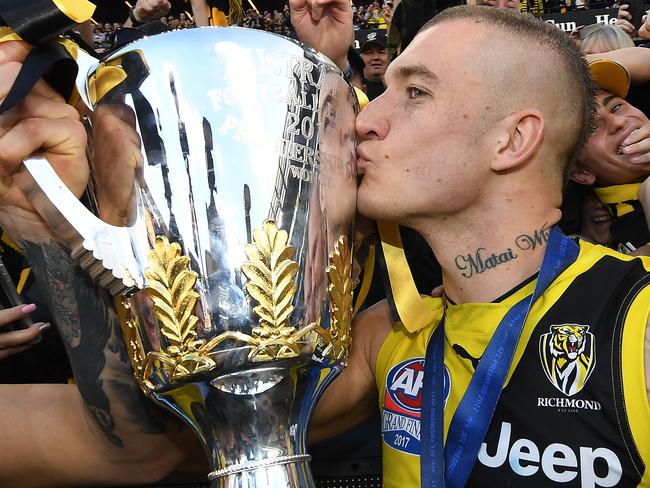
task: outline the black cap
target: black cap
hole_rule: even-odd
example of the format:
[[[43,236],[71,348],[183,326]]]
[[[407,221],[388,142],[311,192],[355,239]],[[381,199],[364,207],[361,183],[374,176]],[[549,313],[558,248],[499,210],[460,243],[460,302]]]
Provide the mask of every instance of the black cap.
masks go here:
[[[360,51],[364,51],[365,47],[374,44],[378,45],[386,49],[387,43],[387,29],[373,29],[371,30],[364,31],[363,37],[360,40]]]

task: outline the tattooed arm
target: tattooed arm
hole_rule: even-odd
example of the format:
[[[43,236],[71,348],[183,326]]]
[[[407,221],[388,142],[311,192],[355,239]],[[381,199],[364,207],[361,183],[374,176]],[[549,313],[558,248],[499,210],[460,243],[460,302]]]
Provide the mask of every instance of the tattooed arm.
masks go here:
[[[181,434],[179,427],[166,431],[165,424],[174,424],[136,388],[115,310],[108,306],[108,297],[89,280],[83,271],[74,265],[66,249],[51,240],[43,242],[20,241],[21,245],[37,278],[48,291],[49,305],[66,347],[77,383],[78,393],[70,388],[36,386],[28,387],[29,397],[38,399],[31,405],[27,405],[21,416],[34,417],[30,436],[24,436],[24,428],[9,445],[22,446],[28,453],[31,446],[39,446],[43,464],[5,466],[0,459],[0,479],[19,480],[24,477],[32,481],[40,467],[42,479],[51,486],[90,485],[96,483],[144,483],[159,479],[183,459],[183,451],[169,436]],[[20,398],[25,394],[10,388],[12,400]],[[78,459],[84,462],[71,468],[71,461]],[[6,392],[1,398],[8,400]]]
[[[55,242],[49,230],[14,181],[21,161],[37,150],[44,154],[71,190],[77,195],[85,188],[88,172],[85,156],[85,132],[76,112],[43,81],[39,81],[24,101],[0,117],[0,226],[21,245],[38,279],[47,290],[52,314],[64,340],[78,385],[0,385],[0,437],[4,443],[0,455],[0,486],[79,486],[137,484],[158,480],[178,465],[187,451],[183,446],[187,442],[190,450],[196,445],[192,435],[147,401],[136,387],[123,343],[117,318],[106,297],[73,264],[66,249]],[[29,48],[23,42],[0,43],[0,99],[5,97]]]

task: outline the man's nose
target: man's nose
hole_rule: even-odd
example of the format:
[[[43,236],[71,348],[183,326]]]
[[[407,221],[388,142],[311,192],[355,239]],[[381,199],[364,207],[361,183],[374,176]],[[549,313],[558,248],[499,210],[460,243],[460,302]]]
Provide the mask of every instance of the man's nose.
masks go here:
[[[356,126],[358,141],[377,139],[384,139],[387,135],[390,129],[390,124],[385,114],[390,113],[381,108],[385,99],[385,94],[372,101],[361,110],[356,119]]]
[[[626,127],[627,121],[626,117],[619,115],[615,113],[608,113],[606,116],[606,122],[609,134],[614,134],[620,131]]]

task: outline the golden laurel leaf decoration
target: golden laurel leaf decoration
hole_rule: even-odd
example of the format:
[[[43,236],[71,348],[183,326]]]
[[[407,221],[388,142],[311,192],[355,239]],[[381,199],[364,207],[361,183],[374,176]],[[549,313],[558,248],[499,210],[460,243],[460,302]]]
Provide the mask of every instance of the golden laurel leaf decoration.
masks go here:
[[[347,360],[349,350],[351,342],[351,328],[353,293],[352,272],[352,259],[347,236],[340,236],[334,245],[334,249],[329,258],[329,265],[326,270],[330,283],[328,287],[328,292],[330,304],[330,329],[320,334],[326,345],[323,354],[328,355],[335,360]]]
[[[253,310],[260,320],[250,335],[236,331],[227,331],[209,340],[197,339],[198,318],[193,314],[199,295],[194,289],[199,275],[190,269],[190,257],[182,256],[179,243],[170,243],[165,236],[156,237],[154,247],[148,254],[149,266],[145,269],[146,285],[144,291],[151,300],[154,317],[159,321],[161,334],[167,339],[168,345],[158,352],[152,351],[145,355],[138,324],[131,308],[131,299],[122,299],[121,320],[123,333],[135,374],[143,390],[148,393],[157,388],[153,383],[174,381],[212,369],[216,364],[210,357],[211,352],[224,341],[231,340],[248,345],[251,349],[248,357],[251,362],[272,361],[296,357],[302,353],[309,335],[318,336],[325,355],[336,361],[346,360],[350,344],[350,329],[352,305],[351,255],[347,237],[341,236],[336,243],[326,270],[329,278],[328,294],[330,303],[330,327],[327,331],[320,326],[320,319],[300,327],[291,325],[291,316],[294,310],[293,301],[297,289],[296,280],[298,265],[293,259],[296,249],[288,243],[288,232],[279,229],[274,221],[266,220],[261,228],[253,231],[253,243],[244,246],[248,261],[242,264],[242,271],[247,278],[246,291],[256,304]],[[168,380],[156,373],[155,380],[152,373],[160,368],[168,374]]]
[[[181,246],[177,243],[170,243],[165,236],[157,236],[154,247],[148,254],[149,267],[145,269],[146,285],[144,290],[153,303],[153,313],[162,325],[160,330],[163,336],[167,338],[169,345],[160,352],[149,352],[145,360],[145,377],[148,377],[154,362],[159,361],[167,372],[171,374],[172,380],[211,369],[215,363],[208,355],[204,340],[196,340],[198,319],[193,313],[199,295],[194,289],[198,277],[197,273],[191,270],[189,257],[181,255]]]
[[[145,378],[145,358],[144,349],[137,330],[137,321],[131,308],[131,301],[122,296],[116,304],[116,308],[120,317],[120,323],[124,340],[134,372],[134,377],[138,380],[138,384],[145,393],[149,393],[153,389],[153,385]]]
[[[249,260],[240,267],[247,278],[246,291],[257,304],[253,310],[259,318],[258,326],[252,329],[252,343],[257,343],[257,347],[252,352],[250,358],[255,361],[273,360],[298,356],[300,349],[298,341],[313,329],[317,324],[311,324],[299,330],[289,324],[294,308],[292,302],[297,289],[295,281],[299,266],[293,259],[295,248],[288,244],[288,233],[278,228],[274,221],[268,220],[263,223],[262,229],[256,229],[253,233],[253,243],[245,245],[245,252]]]

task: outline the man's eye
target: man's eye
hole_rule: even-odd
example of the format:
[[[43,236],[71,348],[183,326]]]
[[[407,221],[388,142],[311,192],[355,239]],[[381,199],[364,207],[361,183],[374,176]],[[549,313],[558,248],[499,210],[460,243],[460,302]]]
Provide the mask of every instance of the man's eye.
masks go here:
[[[623,104],[622,103],[618,103],[614,105],[613,105],[611,109],[612,114],[613,113],[617,113],[615,112],[619,111]]]
[[[425,92],[415,87],[409,87],[408,90],[408,94],[411,99],[419,98],[425,95]]]

